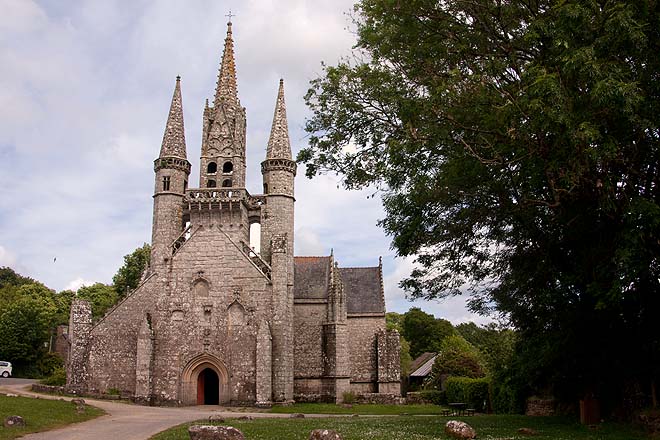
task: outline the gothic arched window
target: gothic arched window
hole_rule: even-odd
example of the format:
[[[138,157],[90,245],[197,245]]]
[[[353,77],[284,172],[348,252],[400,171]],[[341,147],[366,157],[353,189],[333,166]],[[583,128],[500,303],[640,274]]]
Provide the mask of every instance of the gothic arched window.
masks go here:
[[[216,173],[217,171],[217,163],[215,162],[210,162],[207,167],[207,173]]]
[[[233,171],[233,163],[229,161],[228,161],[223,164],[223,173],[228,174],[232,173]]]
[[[207,188],[215,188],[216,186],[216,181],[214,180],[208,180],[207,183]]]
[[[232,187],[232,180],[230,179],[225,179],[222,183],[222,187]]]

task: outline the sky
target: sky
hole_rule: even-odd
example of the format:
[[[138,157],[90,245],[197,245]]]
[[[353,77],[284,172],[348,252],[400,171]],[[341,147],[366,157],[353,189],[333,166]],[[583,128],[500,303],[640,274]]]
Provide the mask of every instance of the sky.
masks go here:
[[[240,101],[247,110],[247,189],[254,194],[261,192],[260,162],[264,159],[280,77],[284,79],[290,136],[294,155],[308,143],[303,127],[310,113],[302,100],[311,80],[322,74],[321,62],[332,65],[350,53],[355,43],[351,0],[185,0],[79,0],[71,3],[58,0],[0,0],[0,205],[0,266],[8,266],[59,291],[97,282],[109,283],[127,254],[151,239],[153,163],[159,152],[176,76],[181,79],[188,160],[193,164],[190,187],[197,186],[204,99],[212,99],[226,31],[227,14],[231,9]],[[403,312],[414,306],[455,323],[470,321],[481,323],[489,321],[466,310],[463,296],[440,301],[408,301],[397,283],[413,269],[413,259],[398,258],[390,247],[391,239],[376,224],[384,215],[379,197],[368,198],[374,191],[346,191],[336,175],[306,179],[302,163],[296,179],[295,255],[328,255],[332,249],[341,267],[375,266],[382,255],[387,310]]]

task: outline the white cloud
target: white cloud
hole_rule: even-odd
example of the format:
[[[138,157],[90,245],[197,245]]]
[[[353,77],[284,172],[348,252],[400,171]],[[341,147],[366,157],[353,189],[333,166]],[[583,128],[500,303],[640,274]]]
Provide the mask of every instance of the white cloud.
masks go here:
[[[90,286],[96,283],[93,281],[89,281],[85,280],[81,277],[79,277],[71,281],[65,286],[65,290],[71,290],[75,292],[77,292],[81,287],[86,286]]]
[[[7,249],[0,245],[0,267],[14,267],[16,263],[16,257],[10,252]]]

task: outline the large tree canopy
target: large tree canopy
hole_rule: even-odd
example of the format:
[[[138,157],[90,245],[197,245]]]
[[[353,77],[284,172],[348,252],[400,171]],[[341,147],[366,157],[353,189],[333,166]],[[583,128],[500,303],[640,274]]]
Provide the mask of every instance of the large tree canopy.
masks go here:
[[[340,173],[347,188],[377,185],[382,191],[386,214],[382,222],[400,256],[416,255],[418,266],[402,284],[412,297],[439,298],[470,289],[473,310],[501,312],[522,332],[520,352],[527,362],[529,381],[555,384],[555,393],[598,391],[604,396],[629,379],[648,391],[659,377],[660,328],[654,321],[660,306],[660,189],[659,185],[660,91],[660,5],[655,0],[623,1],[475,0],[361,0],[356,6],[357,45],[355,56],[325,70],[324,76],[313,81],[306,99],[314,115],[306,124],[311,143],[297,158],[306,163],[308,177],[328,170]]]

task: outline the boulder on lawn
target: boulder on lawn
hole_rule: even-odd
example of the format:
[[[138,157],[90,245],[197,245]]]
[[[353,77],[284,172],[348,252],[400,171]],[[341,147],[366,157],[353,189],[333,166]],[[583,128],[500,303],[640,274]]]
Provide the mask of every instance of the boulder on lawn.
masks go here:
[[[301,413],[294,413],[290,415],[290,418],[305,418],[305,415]]]
[[[191,440],[245,440],[244,436],[241,431],[233,427],[228,426],[210,425],[192,425],[187,429]]]
[[[13,416],[7,416],[4,420],[4,428],[20,427],[24,427],[25,423],[24,419],[20,416],[16,415],[11,415]]]
[[[317,429],[310,432],[309,440],[343,440],[340,434],[334,430],[322,429]]]
[[[207,419],[212,423],[223,423],[225,422],[225,418],[219,415],[212,415]]]
[[[453,438],[464,440],[471,439],[475,439],[477,435],[476,431],[471,426],[464,422],[455,420],[451,420],[446,423],[444,431],[448,435]]]

